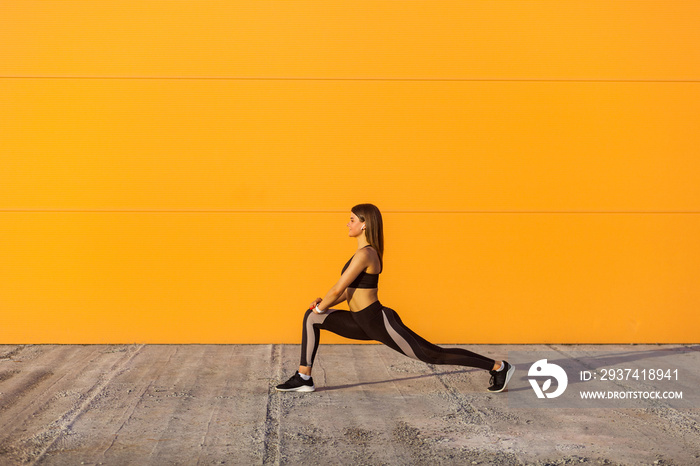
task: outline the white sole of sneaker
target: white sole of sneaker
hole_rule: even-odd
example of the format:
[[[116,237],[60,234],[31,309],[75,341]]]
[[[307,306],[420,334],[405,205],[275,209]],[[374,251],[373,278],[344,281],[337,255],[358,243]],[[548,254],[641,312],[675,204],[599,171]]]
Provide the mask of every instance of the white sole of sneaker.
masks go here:
[[[296,388],[290,389],[284,389],[276,388],[277,391],[286,392],[311,392],[315,391],[315,386],[301,386]]]

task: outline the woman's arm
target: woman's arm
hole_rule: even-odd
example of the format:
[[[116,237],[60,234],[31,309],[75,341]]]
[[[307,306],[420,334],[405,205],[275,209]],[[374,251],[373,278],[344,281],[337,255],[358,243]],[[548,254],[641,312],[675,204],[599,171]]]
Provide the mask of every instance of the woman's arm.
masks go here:
[[[347,288],[338,299],[334,302],[329,305],[329,308],[331,308],[347,300]]]
[[[347,300],[347,290],[346,290],[339,299],[338,299],[333,303],[330,306],[331,308],[342,302]],[[309,309],[314,310],[316,306],[322,302],[324,298],[318,297],[320,298],[315,299],[310,305]]]

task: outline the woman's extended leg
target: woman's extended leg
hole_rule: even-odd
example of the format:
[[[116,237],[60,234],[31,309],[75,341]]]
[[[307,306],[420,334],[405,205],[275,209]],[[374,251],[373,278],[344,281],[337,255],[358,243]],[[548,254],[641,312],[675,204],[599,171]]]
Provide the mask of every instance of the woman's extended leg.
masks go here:
[[[415,333],[402,323],[401,319],[395,311],[376,303],[365,310],[356,313],[355,317],[359,324],[372,339],[382,342],[393,349],[409,357],[431,364],[444,364],[465,366],[491,370],[497,365],[495,360],[464,349],[456,348],[444,348],[429,342]]]
[[[498,362],[492,359],[467,350],[456,348],[444,348],[433,344],[418,335],[403,324],[397,313],[376,303],[366,309],[355,314],[354,316],[358,323],[370,337],[383,343],[404,355],[432,364],[469,366],[488,370],[491,375],[491,386],[487,389],[492,392],[501,392],[505,389],[514,372],[514,367],[506,361]]]

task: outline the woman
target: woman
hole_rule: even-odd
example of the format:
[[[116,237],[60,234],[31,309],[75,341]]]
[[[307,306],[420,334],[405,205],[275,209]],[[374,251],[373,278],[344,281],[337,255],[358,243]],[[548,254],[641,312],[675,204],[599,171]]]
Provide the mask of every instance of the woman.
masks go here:
[[[432,364],[447,364],[481,368],[491,372],[490,392],[502,392],[514,373],[514,367],[506,361],[497,361],[463,349],[439,347],[422,338],[405,326],[395,311],[385,307],[378,301],[378,279],[383,267],[383,226],[381,214],[378,208],[371,204],[361,204],[352,208],[349,225],[349,236],[357,239],[358,249],[342,270],[340,279],[323,298],[318,298],[312,302],[303,319],[300,370],[286,382],[275,387],[280,391],[311,392],[315,390],[311,373],[319,342],[320,328],[347,338],[359,340],[376,340],[405,355]],[[351,311],[335,310],[331,308],[346,300]]]

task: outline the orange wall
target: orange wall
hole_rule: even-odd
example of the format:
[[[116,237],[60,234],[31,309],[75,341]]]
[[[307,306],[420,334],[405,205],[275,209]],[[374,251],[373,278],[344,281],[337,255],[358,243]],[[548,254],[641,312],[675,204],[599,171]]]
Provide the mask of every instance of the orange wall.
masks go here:
[[[303,308],[332,285],[355,246],[344,228],[351,205],[371,201],[384,210],[387,248],[380,300],[400,312],[405,323],[430,340],[446,343],[539,343],[698,342],[700,298],[700,3],[693,1],[356,1],[48,1],[0,0],[0,329],[0,343],[298,343]],[[496,333],[491,328],[495,320],[506,325]]]

